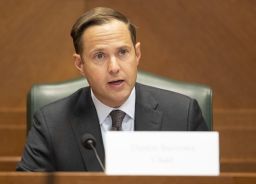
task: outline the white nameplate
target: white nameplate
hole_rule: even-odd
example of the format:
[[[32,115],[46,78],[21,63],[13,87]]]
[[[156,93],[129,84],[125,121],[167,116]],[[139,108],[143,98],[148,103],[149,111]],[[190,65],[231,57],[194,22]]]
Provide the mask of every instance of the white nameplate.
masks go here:
[[[109,175],[178,175],[201,176],[214,176],[219,175],[220,171],[219,158],[219,136],[218,132],[168,132],[164,131],[158,132],[153,131],[147,132],[132,132],[126,131],[120,132],[110,131],[106,133],[105,150],[106,160],[105,164],[106,168],[105,172]]]

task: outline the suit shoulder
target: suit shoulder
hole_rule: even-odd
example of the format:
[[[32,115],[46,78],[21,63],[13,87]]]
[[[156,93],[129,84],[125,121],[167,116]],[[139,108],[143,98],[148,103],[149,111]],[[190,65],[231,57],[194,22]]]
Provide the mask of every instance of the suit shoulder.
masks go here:
[[[173,91],[159,88],[146,85],[138,83],[136,85],[136,89],[138,89],[140,93],[141,92],[148,96],[149,95],[150,95],[159,100],[163,99],[165,101],[171,100],[173,102],[174,98],[175,99],[179,101],[181,100],[189,102],[188,101],[192,100],[192,98],[183,94]]]
[[[64,114],[70,114],[78,103],[81,97],[82,99],[83,97],[83,96],[88,94],[90,90],[89,91],[89,87],[85,87],[78,90],[72,94],[68,96],[50,103],[42,107],[35,112],[35,115],[42,113],[48,116],[56,116],[61,115],[62,117],[66,115]]]

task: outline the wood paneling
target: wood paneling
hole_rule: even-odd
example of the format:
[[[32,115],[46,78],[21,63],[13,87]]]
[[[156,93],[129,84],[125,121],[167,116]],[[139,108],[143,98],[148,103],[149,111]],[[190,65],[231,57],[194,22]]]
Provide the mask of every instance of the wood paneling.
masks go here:
[[[23,111],[0,111],[0,156],[6,157],[11,156],[20,156],[21,154],[23,149],[26,136],[26,129],[25,112]]]
[[[20,157],[8,156],[10,157],[4,157],[0,156],[0,169],[1,173],[3,171],[14,171],[16,170],[16,166],[19,161],[20,161]]]
[[[0,50],[1,61],[0,65],[1,83],[0,109],[25,109],[25,101],[26,93],[33,83],[40,82],[54,81],[71,78],[77,74],[72,63],[72,52],[73,54],[72,42],[69,33],[74,20],[83,12],[85,4],[83,0],[69,1],[71,0],[56,0],[58,1],[42,0],[35,1],[29,0],[15,0],[11,1],[3,0],[0,3],[0,8],[1,14],[0,18],[1,26],[0,33],[1,37],[0,42],[1,49]]]
[[[8,172],[0,173],[0,183],[11,184],[16,184],[14,183],[23,184],[31,183],[36,184],[79,184],[83,183],[98,184],[129,184],[133,183],[140,184],[156,184],[168,184],[172,183],[179,184],[252,184],[256,182],[256,177],[255,173],[221,173],[220,176],[166,176],[126,176],[106,175],[102,173],[88,173],[80,172],[48,173],[26,173],[22,172],[18,173]]]

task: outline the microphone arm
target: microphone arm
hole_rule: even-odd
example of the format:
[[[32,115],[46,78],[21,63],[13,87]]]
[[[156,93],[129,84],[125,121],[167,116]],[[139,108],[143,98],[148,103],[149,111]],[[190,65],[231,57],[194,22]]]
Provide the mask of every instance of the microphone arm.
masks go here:
[[[103,171],[105,171],[104,165],[103,164],[99,156],[95,147],[96,145],[96,140],[92,134],[86,133],[82,136],[81,140],[82,144],[85,148],[92,150],[91,149],[93,150],[98,162],[100,165]]]
[[[93,149],[93,150],[100,165],[103,171],[105,171],[105,169],[102,162],[101,161],[101,160],[98,154],[96,149],[91,141],[88,141],[88,144],[90,144],[92,149]]]

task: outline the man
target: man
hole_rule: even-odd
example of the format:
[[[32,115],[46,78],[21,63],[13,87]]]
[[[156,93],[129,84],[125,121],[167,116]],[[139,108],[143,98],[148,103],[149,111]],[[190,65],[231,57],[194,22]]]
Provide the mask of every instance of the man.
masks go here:
[[[48,105],[44,107],[35,113],[33,124],[29,134],[21,162],[17,165],[17,170],[30,171],[100,171],[101,168],[92,151],[84,148],[81,143],[81,138],[85,133],[89,133],[95,136],[97,144],[96,148],[101,159],[104,163],[104,136],[106,131],[112,130],[133,131],[139,130],[158,131],[162,130],[173,131],[207,130],[207,127],[202,116],[200,109],[196,101],[188,97],[172,92],[166,91],[136,83],[137,67],[141,57],[140,43],[136,41],[136,29],[125,16],[114,10],[107,8],[96,8],[87,12],[78,19],[74,25],[71,32],[76,53],[74,55],[74,64],[81,74],[86,77],[90,86],[79,90],[70,96]],[[113,113],[118,113],[120,121],[116,126]]]

